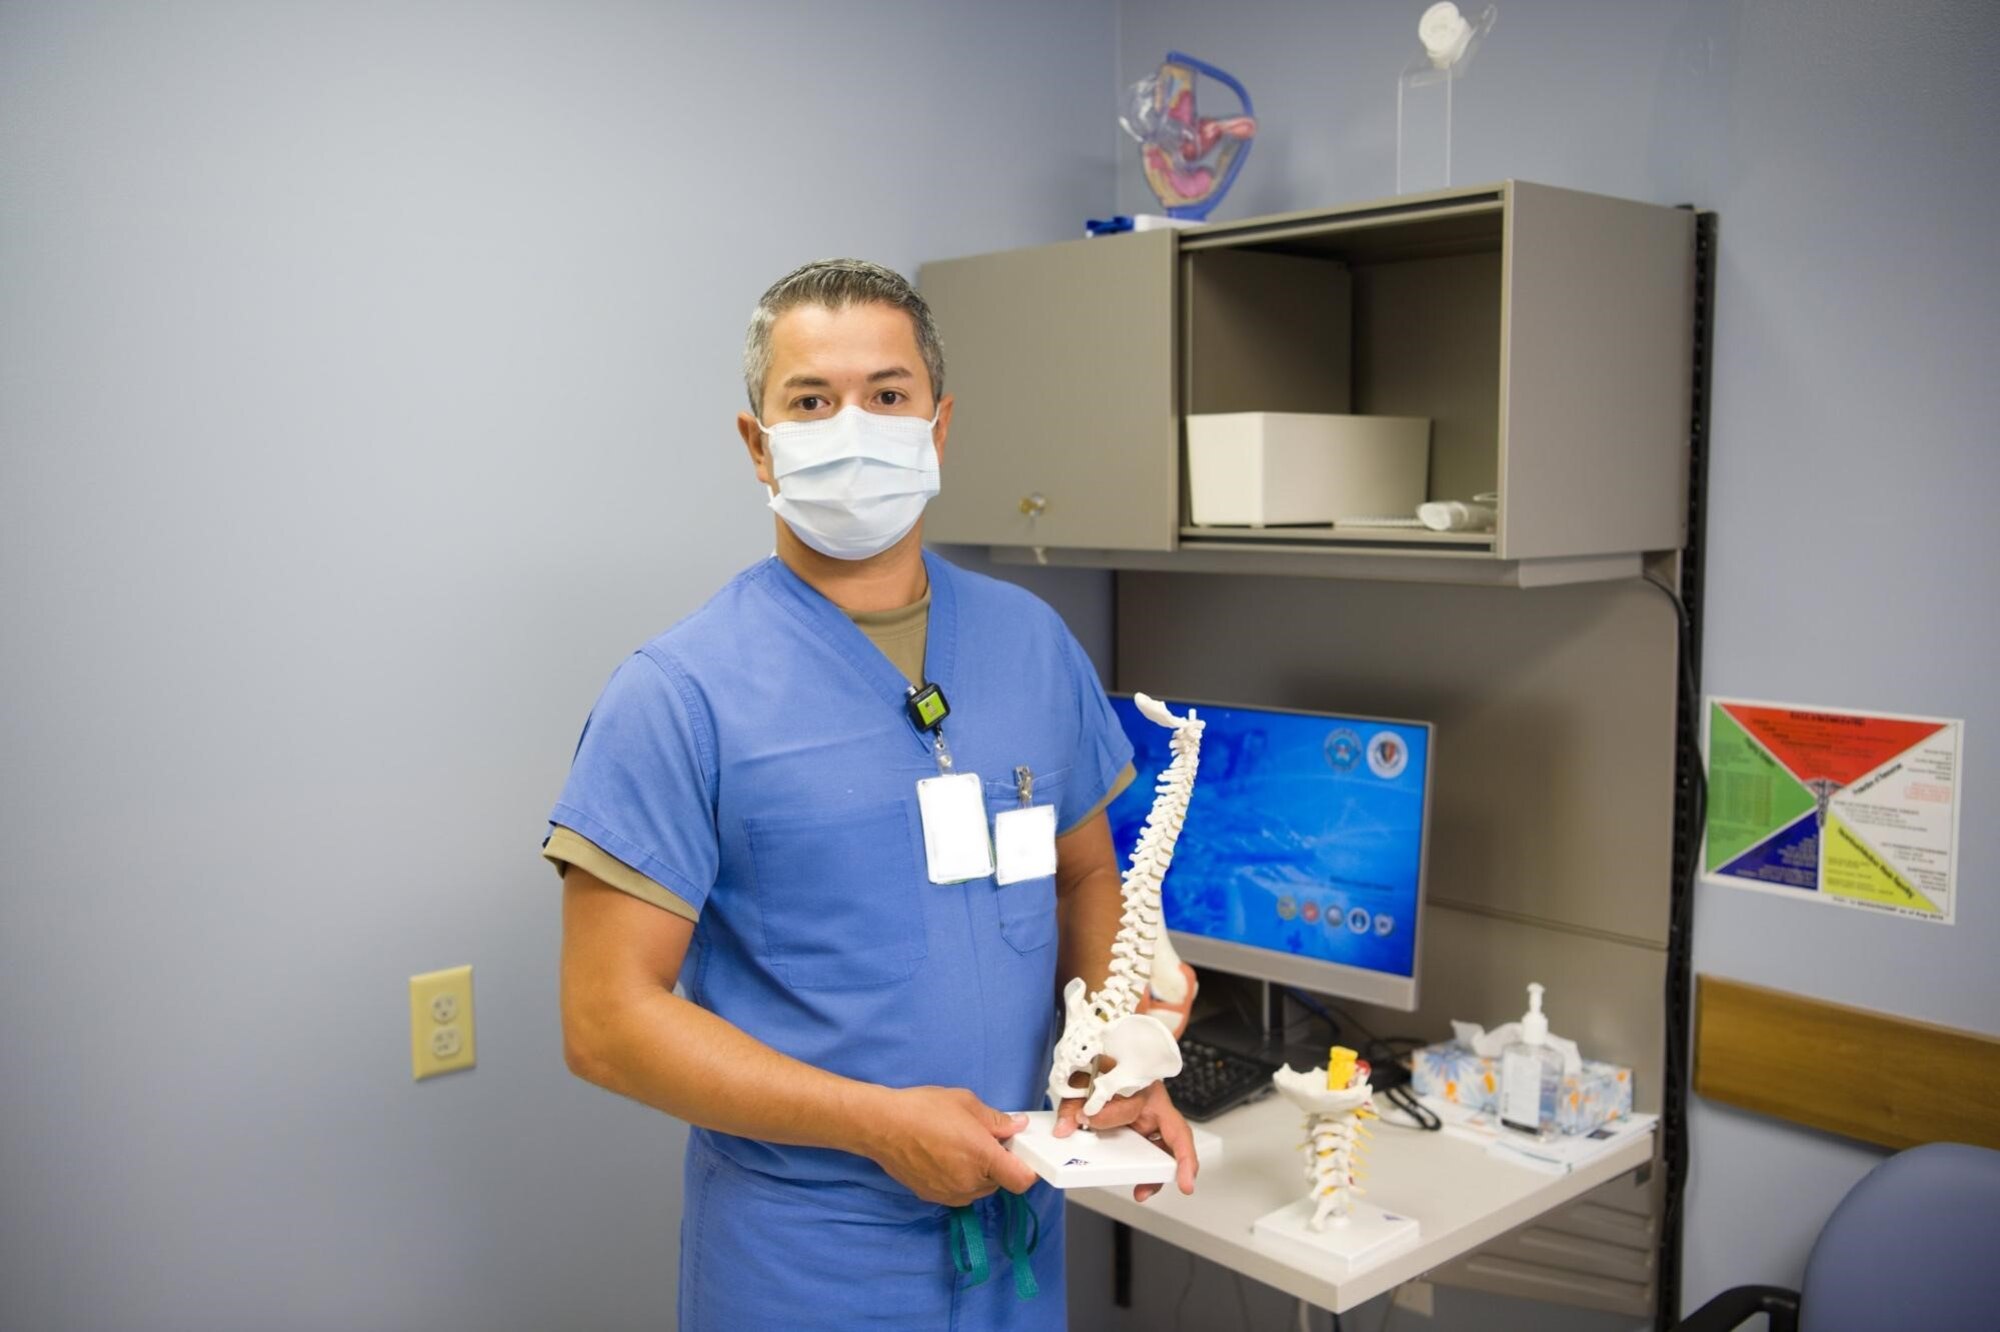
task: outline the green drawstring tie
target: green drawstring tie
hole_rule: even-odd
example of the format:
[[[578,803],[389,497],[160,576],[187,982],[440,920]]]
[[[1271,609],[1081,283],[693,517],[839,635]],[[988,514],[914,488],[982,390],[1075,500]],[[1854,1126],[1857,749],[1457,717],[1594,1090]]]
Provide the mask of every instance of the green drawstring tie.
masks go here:
[[[1020,1196],[1001,1191],[1001,1247],[1012,1266],[1017,1298],[1024,1301],[1037,1297],[1039,1289],[1028,1260],[1039,1244],[1039,1219],[1034,1210]],[[950,1249],[955,1270],[961,1275],[969,1277],[968,1286],[977,1286],[987,1279],[990,1272],[982,1226],[972,1205],[952,1208],[949,1220]]]
[[[970,1275],[969,1285],[976,1286],[984,1282],[990,1274],[982,1228],[972,1206],[953,1207],[949,1220],[949,1230],[951,1254],[955,1270],[961,1275]]]
[[[1017,1298],[1024,1301],[1035,1298],[1039,1292],[1028,1258],[1039,1245],[1039,1217],[1022,1197],[1002,1190],[1002,1248],[1012,1265]]]

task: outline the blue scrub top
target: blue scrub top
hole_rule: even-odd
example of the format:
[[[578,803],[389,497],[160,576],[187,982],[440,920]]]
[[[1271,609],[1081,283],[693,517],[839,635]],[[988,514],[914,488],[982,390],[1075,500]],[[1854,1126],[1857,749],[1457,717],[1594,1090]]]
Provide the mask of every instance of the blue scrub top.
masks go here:
[[[928,882],[915,783],[937,773],[929,739],[907,718],[905,678],[844,613],[772,557],[743,572],[698,611],[634,654],[615,673],[588,720],[552,824],[566,826],[682,898],[700,914],[680,980],[687,997],[777,1050],[840,1075],[890,1086],[958,1085],[1003,1111],[1041,1107],[1057,1020],[1055,880],[938,885]],[[957,771],[982,777],[991,814],[1015,805],[1015,766],[1033,770],[1035,802],[1055,804],[1059,829],[1070,830],[1103,799],[1133,753],[1089,660],[1055,612],[1024,589],[959,569],[926,551],[931,594],[925,668],[952,708],[944,727]],[[699,1142],[749,1169],[796,1180],[838,1181],[908,1194],[871,1160],[833,1150],[776,1145],[698,1129]]]

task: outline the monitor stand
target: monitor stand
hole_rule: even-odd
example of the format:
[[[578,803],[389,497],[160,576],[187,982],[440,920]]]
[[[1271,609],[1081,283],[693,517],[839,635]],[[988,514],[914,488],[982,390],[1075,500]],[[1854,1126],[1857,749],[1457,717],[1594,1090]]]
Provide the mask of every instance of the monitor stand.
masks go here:
[[[1207,971],[1187,1036],[1276,1065],[1285,1064],[1302,1071],[1325,1066],[1330,1045],[1342,1044],[1369,1056],[1369,1039],[1347,1026],[1330,1035],[1324,1023],[1294,1004],[1288,1012],[1283,984]],[[1375,1062],[1371,1079],[1378,1094],[1409,1080],[1402,1064]]]
[[[1186,1036],[1276,1065],[1287,1063],[1300,1070],[1325,1065],[1329,1042],[1319,1040],[1324,1024],[1288,1039],[1283,987],[1272,983],[1210,972],[1203,975],[1203,987]]]

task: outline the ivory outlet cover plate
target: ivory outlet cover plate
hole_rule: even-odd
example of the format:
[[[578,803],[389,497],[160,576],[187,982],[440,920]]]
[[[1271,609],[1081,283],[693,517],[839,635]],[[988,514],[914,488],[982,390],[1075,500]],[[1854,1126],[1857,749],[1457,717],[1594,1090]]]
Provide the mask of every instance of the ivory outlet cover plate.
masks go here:
[[[412,976],[409,983],[411,1052],[413,1080],[420,1080],[475,1065],[476,1060],[471,966],[467,965]]]

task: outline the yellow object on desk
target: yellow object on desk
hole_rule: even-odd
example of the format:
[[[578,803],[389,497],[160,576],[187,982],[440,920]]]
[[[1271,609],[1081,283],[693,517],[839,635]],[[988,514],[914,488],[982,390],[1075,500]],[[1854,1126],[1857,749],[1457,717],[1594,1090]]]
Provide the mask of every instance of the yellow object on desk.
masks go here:
[[[1337,1045],[1330,1048],[1327,1069],[1327,1090],[1344,1090],[1352,1083],[1357,1066],[1358,1053],[1351,1049]]]

